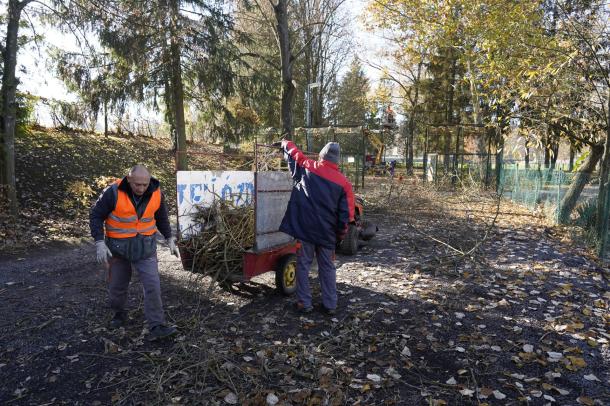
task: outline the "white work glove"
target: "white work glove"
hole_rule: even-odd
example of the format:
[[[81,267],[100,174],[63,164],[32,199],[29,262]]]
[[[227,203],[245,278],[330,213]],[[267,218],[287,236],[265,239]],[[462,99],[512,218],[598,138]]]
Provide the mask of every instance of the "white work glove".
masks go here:
[[[179,257],[179,251],[177,246],[176,245],[176,237],[170,237],[167,241],[168,246],[170,250],[170,253],[176,256],[177,257]]]
[[[104,263],[108,264],[108,258],[109,258],[113,257],[111,252],[107,246],[104,240],[95,241],[97,253],[97,260],[98,264]]]

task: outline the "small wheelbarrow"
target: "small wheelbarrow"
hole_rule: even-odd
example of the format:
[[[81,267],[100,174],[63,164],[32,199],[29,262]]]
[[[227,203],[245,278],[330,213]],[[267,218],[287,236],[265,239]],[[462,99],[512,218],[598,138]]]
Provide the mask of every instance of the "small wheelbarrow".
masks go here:
[[[248,171],[177,171],[177,181],[178,226],[181,239],[187,239],[196,229],[193,225],[191,214],[198,205],[210,205],[215,198],[232,199],[234,204],[254,205],[255,225],[255,240],[254,247],[244,253],[241,274],[231,276],[227,282],[239,282],[248,281],[257,276],[267,272],[275,272],[276,290],[288,296],[296,291],[296,254],[301,244],[288,235],[279,231],[279,227],[288,203],[293,184],[289,173],[281,171],[252,172]],[[192,268],[192,259],[187,251],[181,249],[182,266],[187,270]]]

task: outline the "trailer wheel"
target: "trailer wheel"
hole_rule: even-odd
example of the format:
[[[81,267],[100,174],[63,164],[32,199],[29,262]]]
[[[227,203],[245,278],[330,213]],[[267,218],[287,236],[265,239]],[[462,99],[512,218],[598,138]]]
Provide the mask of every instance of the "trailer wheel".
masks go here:
[[[357,225],[350,224],[348,230],[347,234],[345,238],[341,243],[340,252],[347,255],[355,255],[358,250],[358,239],[359,231]]]
[[[279,292],[285,295],[292,295],[296,290],[296,280],[297,258],[295,254],[289,254],[282,257],[277,263],[275,271],[275,277],[276,287]]]
[[[360,238],[365,241],[368,241],[375,237],[376,234],[378,230],[378,227],[374,224],[368,221],[363,221],[361,227],[362,230],[359,237]]]

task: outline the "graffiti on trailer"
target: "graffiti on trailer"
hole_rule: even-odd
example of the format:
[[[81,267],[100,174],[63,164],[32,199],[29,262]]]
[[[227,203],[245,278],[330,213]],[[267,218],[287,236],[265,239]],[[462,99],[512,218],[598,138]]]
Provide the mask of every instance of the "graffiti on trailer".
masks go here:
[[[177,176],[177,190],[178,220],[181,236],[185,236],[198,232],[198,225],[194,223],[192,215],[196,212],[196,206],[210,206],[216,198],[230,201],[237,206],[251,205],[254,201],[254,173],[247,171],[178,171]]]
[[[197,205],[214,199],[206,199],[205,196],[208,192],[213,196],[218,196],[224,200],[233,200],[233,203],[238,206],[251,204],[254,193],[254,184],[251,182],[243,182],[233,186],[228,184],[220,185],[216,183],[217,178],[213,178],[210,183],[203,183],[181,184],[177,184],[178,206],[182,206],[185,201],[193,205]]]

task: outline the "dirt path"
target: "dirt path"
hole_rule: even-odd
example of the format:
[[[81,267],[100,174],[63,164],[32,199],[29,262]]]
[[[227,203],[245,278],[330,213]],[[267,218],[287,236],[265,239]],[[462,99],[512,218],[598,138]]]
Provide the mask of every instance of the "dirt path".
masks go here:
[[[150,343],[144,339],[141,286],[134,282],[130,294],[130,324],[124,329],[110,331],[105,327],[109,319],[103,276],[94,262],[94,247],[88,244],[27,259],[0,262],[0,383],[0,404],[106,404],[110,403],[239,404],[307,404],[437,404],[610,404],[609,300],[608,285],[595,264],[561,244],[535,216],[503,204],[496,228],[478,255],[485,261],[457,261],[448,245],[469,247],[477,231],[484,231],[494,202],[444,202],[441,206],[413,193],[397,197],[406,206],[391,213],[372,213],[381,228],[378,237],[355,257],[338,257],[339,313],[332,319],[316,313],[301,318],[287,310],[292,299],[275,294],[271,273],[230,293],[217,289],[209,293],[207,280],[198,280],[184,271],[163,245],[159,246],[163,294],[168,317],[183,333],[174,341]],[[319,298],[316,279],[314,298]]]

